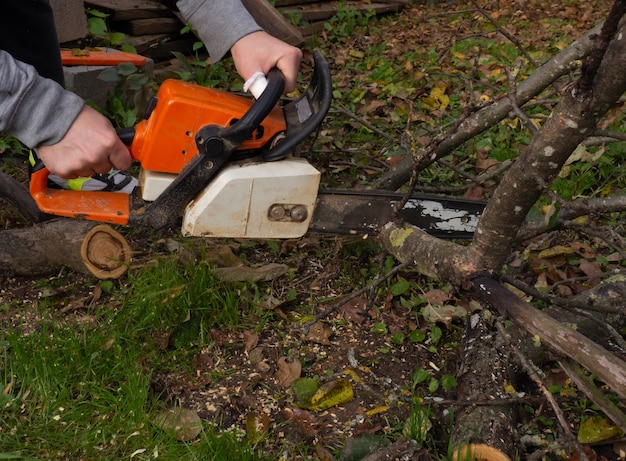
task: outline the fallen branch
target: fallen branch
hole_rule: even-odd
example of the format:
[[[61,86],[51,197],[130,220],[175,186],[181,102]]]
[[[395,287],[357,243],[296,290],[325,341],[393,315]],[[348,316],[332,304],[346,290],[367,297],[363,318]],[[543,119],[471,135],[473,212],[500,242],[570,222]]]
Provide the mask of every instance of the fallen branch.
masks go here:
[[[626,362],[618,358],[613,354],[576,331],[561,324],[556,320],[522,300],[504,287],[491,277],[479,277],[474,280],[474,290],[484,301],[500,311],[501,315],[507,316],[532,335],[538,337],[543,345],[549,349],[563,356],[571,358],[595,375],[605,383],[622,398],[626,398]]]
[[[0,232],[0,266],[5,273],[20,275],[40,275],[57,273],[64,267],[68,267],[75,271],[92,275],[100,279],[116,279],[125,273],[131,260],[131,249],[124,237],[109,226],[88,221],[64,219],[55,219],[31,227],[12,229]]]

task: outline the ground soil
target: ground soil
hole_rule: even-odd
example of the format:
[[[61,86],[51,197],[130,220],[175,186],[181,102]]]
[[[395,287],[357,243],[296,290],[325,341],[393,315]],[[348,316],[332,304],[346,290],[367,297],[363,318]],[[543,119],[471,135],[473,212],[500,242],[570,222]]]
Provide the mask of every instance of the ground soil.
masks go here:
[[[323,317],[311,331],[301,327],[292,316],[293,303],[276,308],[275,322],[267,325],[252,344],[243,332],[214,331],[211,345],[194,356],[192,373],[167,374],[154,370],[153,390],[165,400],[196,411],[204,421],[214,421],[224,428],[246,428],[246,420],[257,415],[269,415],[274,428],[276,449],[286,442],[340,448],[352,437],[362,434],[386,434],[402,426],[410,410],[411,376],[416,369],[423,368],[438,378],[456,373],[458,346],[464,326],[463,320],[441,325],[445,337],[436,344],[406,341],[398,345],[390,340],[394,332],[408,333],[421,327],[414,310],[387,299],[370,299],[366,293]],[[338,296],[336,281],[346,262],[340,259],[343,238],[308,236],[298,241],[283,243],[298,247],[299,261],[284,251],[277,255],[260,247],[254,265],[270,261],[287,263],[296,273],[294,280],[275,281],[274,290],[298,289],[299,297],[296,302],[313,303],[318,314],[333,305],[326,300]],[[467,20],[443,22],[434,18],[458,17],[454,11],[472,7],[454,2],[439,2],[435,5],[410,5],[393,21],[385,22],[379,30],[382,40],[402,46],[427,47],[443,54],[451,42],[472,33]],[[301,361],[303,377],[320,377],[325,382],[348,378],[354,387],[355,398],[345,404],[318,412],[298,409],[277,375],[279,358],[285,356]],[[538,20],[549,16],[567,19],[569,25],[561,31],[571,40],[595,24],[600,17],[598,10],[587,5],[581,7],[539,0],[525,0],[489,5],[492,13],[511,16],[510,28],[514,29],[514,19]],[[42,278],[23,278],[6,275],[0,279],[0,307],[15,300],[33,306],[42,296]],[[96,282],[82,274],[60,274],[72,287],[71,298],[60,302],[58,309],[47,314],[51,317],[62,317],[77,320],[87,315],[82,309],[67,308],[73,299],[92,296]],[[136,254],[134,264],[139,268],[163,250],[159,243],[166,237],[179,238],[175,232],[167,235],[126,234]],[[34,309],[23,308],[18,311],[0,309],[0,328],[35,327],[42,320]],[[439,449],[445,453],[446,433],[450,428],[447,406],[433,402],[434,439],[442,441]],[[6,228],[29,224],[16,211],[0,201],[1,225]],[[329,60],[340,63],[343,54],[366,45],[368,38],[358,36]],[[421,387],[422,396],[453,400],[457,395],[440,387],[434,394]],[[555,33],[547,28],[537,28],[533,44],[540,44],[542,35]],[[370,255],[366,261],[353,260],[348,263],[370,268],[375,256]],[[349,71],[337,67],[332,70],[339,78],[351,79]],[[380,322],[388,326],[389,334],[376,334],[374,325]],[[469,300],[453,299],[456,304],[470,308]],[[344,285],[343,294],[348,294],[355,288]],[[416,275],[406,272],[402,276],[412,279]],[[167,347],[167,333],[160,340]]]

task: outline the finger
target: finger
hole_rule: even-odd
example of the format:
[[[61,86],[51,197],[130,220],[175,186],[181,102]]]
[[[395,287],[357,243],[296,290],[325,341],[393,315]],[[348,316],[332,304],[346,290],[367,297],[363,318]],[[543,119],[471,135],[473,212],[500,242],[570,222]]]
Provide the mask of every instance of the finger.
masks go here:
[[[119,170],[124,170],[129,169],[132,164],[133,160],[126,146],[120,141],[115,147],[112,151],[109,156],[109,160],[113,167]]]
[[[282,57],[276,64],[283,74],[285,79],[285,92],[288,93],[294,91],[296,87],[297,83],[297,76],[300,63],[302,55],[299,49],[297,53],[291,54],[287,56]]]

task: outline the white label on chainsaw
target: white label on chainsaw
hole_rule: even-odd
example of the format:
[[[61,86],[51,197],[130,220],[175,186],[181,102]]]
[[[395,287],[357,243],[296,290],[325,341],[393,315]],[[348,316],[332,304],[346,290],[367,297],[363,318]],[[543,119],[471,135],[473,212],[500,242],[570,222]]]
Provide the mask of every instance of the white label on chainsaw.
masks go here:
[[[447,231],[456,231],[473,233],[478,223],[478,217],[465,210],[447,208],[440,202],[432,200],[418,200],[412,199],[407,202],[404,208],[408,208],[421,210],[422,215],[432,216],[438,220],[434,227],[438,230]]]

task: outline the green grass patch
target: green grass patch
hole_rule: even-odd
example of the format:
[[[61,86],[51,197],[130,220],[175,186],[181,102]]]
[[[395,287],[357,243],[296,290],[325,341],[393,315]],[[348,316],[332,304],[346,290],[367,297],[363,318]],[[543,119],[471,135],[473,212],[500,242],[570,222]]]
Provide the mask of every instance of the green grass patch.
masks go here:
[[[208,424],[194,443],[179,442],[174,436],[153,426],[150,421],[165,405],[151,389],[152,371],[187,371],[192,354],[212,340],[207,332],[210,328],[235,329],[251,321],[245,318],[254,313],[253,303],[247,303],[240,288],[220,283],[213,278],[208,265],[181,267],[174,258],[165,258],[154,265],[132,273],[126,286],[118,287],[108,302],[85,318],[83,327],[55,313],[54,298],[44,298],[37,303],[37,318],[34,332],[24,330],[4,331],[0,336],[0,388],[5,390],[0,397],[0,456],[11,455],[36,459],[152,459],[242,459],[264,459],[250,445],[231,434],[222,435]],[[165,334],[170,336],[170,347],[164,348],[153,339]],[[6,306],[18,315],[23,306]]]

